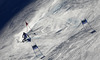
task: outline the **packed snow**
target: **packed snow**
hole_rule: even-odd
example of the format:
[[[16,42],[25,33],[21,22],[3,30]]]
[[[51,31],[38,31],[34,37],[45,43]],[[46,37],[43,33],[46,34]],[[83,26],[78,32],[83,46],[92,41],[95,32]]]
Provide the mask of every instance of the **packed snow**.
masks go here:
[[[26,7],[13,18],[12,19],[4,29],[4,30],[0,36],[0,60],[95,60],[99,60],[100,58],[100,36],[99,28],[100,24],[100,16],[100,0],[38,0],[34,3],[32,3]],[[36,43],[37,45],[45,57],[42,59],[41,58],[41,56],[36,57],[32,48],[33,44],[34,46]],[[23,32],[26,32],[31,37],[32,41],[30,42],[22,42],[23,38],[22,37]],[[81,22],[81,21],[85,19],[89,22],[83,25]],[[28,22],[28,26],[25,25],[25,21]],[[91,33],[94,30],[97,32]]]

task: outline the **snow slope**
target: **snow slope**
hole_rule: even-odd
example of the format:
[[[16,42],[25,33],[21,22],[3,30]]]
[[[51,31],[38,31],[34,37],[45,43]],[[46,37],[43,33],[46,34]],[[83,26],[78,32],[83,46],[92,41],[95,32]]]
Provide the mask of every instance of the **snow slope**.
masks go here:
[[[19,12],[19,14],[13,18],[11,22],[9,22],[7,26],[4,30],[0,37],[0,56],[0,60],[41,60],[40,57],[38,59],[35,55],[32,49],[32,46],[36,43],[42,52],[46,57],[45,56],[44,60],[99,60],[100,58],[100,53],[99,55],[100,49],[99,44],[100,46],[99,35],[99,20],[100,22],[99,14],[100,16],[99,10],[100,0],[38,0],[33,4],[32,2],[30,5],[23,9],[23,11]],[[32,40],[32,42],[19,43],[22,41],[22,33],[25,32],[26,32],[31,36]],[[87,19],[87,20],[92,27],[97,31],[93,34],[89,33],[93,30],[88,26],[88,24],[85,26],[82,25],[81,22],[83,19]],[[27,29],[25,26],[25,22],[26,20],[29,24],[28,32]],[[36,33],[36,35],[33,34]]]

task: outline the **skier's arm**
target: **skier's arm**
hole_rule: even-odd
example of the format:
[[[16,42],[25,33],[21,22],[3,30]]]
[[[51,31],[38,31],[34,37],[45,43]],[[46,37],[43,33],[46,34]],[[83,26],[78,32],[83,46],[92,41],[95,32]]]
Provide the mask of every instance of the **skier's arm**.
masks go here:
[[[27,36],[29,37],[28,33]]]

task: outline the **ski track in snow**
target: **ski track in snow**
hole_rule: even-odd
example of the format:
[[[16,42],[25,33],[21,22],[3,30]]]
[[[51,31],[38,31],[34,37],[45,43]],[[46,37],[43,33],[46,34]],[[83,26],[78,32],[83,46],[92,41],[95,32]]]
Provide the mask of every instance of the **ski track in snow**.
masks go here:
[[[0,56],[0,60],[98,60],[100,59],[100,40],[99,36],[100,32],[99,33],[100,27],[99,29],[100,23],[99,25],[100,19],[100,10],[100,0],[38,0],[34,3],[32,3],[22,10],[24,11],[19,12],[8,24],[5,28],[6,29],[3,29],[8,31],[4,31],[3,34],[0,35]],[[36,43],[41,51],[45,56],[43,59],[39,59],[41,58],[41,56],[37,58],[35,55],[33,50],[32,47],[35,43]],[[23,32],[27,32],[30,36],[32,38],[32,42],[29,42],[21,43],[22,39],[22,34]],[[92,34],[90,33],[92,30],[88,24],[87,24],[83,27],[84,26],[80,23],[83,19],[87,19],[92,28],[96,30],[96,32]],[[24,22],[26,21],[30,24],[27,25],[30,27],[26,27]],[[37,34],[34,34],[35,33]]]

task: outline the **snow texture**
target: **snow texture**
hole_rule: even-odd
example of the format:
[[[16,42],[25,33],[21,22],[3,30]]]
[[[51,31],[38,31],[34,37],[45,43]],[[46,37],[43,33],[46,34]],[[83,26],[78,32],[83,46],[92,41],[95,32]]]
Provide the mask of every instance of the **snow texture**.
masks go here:
[[[38,0],[34,3],[32,3],[26,7],[13,18],[12,19],[4,29],[4,30],[0,36],[0,60],[100,60],[100,30],[99,32],[100,20],[100,0]],[[43,59],[39,59],[42,57],[39,54],[37,58],[32,48],[33,44],[34,46],[35,44],[36,43],[41,51],[45,57]],[[29,42],[21,43],[22,40],[22,36],[23,32],[27,32],[30,36],[32,40],[32,42]],[[87,19],[88,23],[83,25],[82,25],[81,21],[85,19]],[[26,28],[25,21],[29,22],[28,23],[28,25]],[[94,30],[96,30],[97,31],[93,33],[89,33],[93,31]]]

